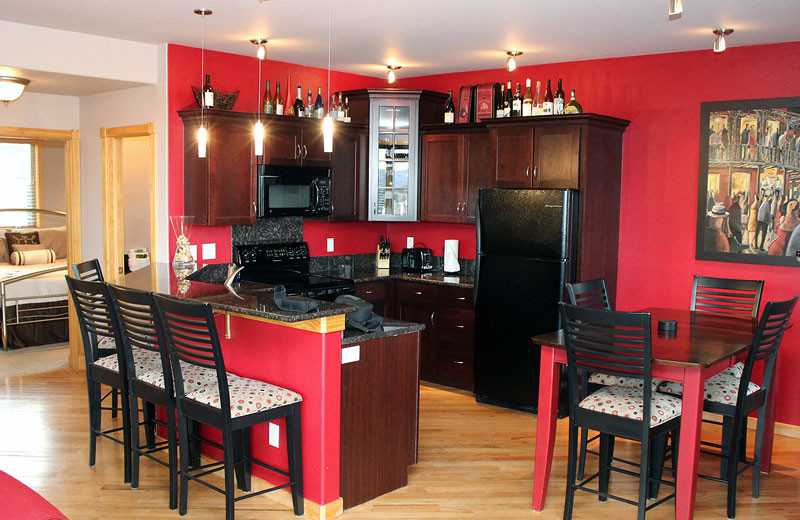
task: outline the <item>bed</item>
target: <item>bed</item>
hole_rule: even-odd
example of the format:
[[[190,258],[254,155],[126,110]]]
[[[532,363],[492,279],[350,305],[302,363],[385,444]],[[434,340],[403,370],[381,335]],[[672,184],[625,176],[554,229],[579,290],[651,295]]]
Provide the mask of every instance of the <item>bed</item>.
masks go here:
[[[64,277],[67,273],[66,254],[66,227],[38,228],[4,229],[0,230],[0,239],[6,254],[0,253],[0,306],[3,350],[7,350],[68,341],[68,299],[66,282]],[[39,244],[43,247],[53,247],[58,250],[57,258],[53,262],[28,265],[15,265],[7,261],[13,246],[8,245],[6,235],[15,232],[19,234],[32,234],[36,231],[37,236],[48,236]],[[57,212],[45,210],[0,210],[0,212],[9,211],[20,211],[37,212],[61,216],[65,216],[64,212]],[[57,240],[58,244],[53,246],[50,240]]]

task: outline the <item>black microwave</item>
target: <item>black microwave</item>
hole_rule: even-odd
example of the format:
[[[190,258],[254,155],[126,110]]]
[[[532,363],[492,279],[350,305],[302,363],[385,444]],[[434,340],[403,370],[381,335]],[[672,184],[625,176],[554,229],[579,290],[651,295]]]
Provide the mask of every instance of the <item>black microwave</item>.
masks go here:
[[[286,216],[293,215],[306,216],[322,216],[331,214],[331,169],[324,167],[300,166],[289,166],[266,164],[258,164],[257,169],[257,217]]]

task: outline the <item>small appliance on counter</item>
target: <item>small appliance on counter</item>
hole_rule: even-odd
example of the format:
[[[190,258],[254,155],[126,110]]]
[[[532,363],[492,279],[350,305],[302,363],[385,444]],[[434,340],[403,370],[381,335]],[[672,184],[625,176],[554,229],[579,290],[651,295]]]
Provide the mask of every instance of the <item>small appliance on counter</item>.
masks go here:
[[[405,248],[402,250],[401,263],[401,270],[407,272],[431,272],[433,269],[433,257],[431,249],[426,247],[415,247],[411,248]]]
[[[380,241],[377,247],[376,260],[376,267],[379,269],[390,269],[390,242],[388,236],[385,240],[381,235]]]

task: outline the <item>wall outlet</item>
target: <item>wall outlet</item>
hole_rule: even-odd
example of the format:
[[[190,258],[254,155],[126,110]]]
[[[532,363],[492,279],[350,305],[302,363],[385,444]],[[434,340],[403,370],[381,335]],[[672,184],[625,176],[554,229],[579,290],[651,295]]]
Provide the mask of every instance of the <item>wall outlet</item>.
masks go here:
[[[279,425],[269,421],[269,441],[268,439],[269,445],[279,449]]]
[[[327,252],[333,252],[334,250],[334,238],[330,237],[332,238],[327,238]]]
[[[190,249],[192,257],[196,262],[198,259],[198,252],[197,245],[190,245]]]
[[[206,243],[202,245],[202,256],[203,260],[210,260],[216,258],[216,243]]]
[[[406,247],[409,248],[413,248],[415,243],[414,238],[409,236],[410,237],[407,237]]]

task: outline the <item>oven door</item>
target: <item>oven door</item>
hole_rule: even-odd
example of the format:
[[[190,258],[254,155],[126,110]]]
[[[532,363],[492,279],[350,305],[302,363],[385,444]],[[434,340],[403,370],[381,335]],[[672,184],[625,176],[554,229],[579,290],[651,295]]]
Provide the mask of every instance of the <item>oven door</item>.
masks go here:
[[[326,168],[292,167],[287,166],[259,165],[258,174],[258,217],[300,215],[330,215],[330,170]]]

